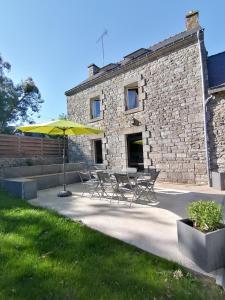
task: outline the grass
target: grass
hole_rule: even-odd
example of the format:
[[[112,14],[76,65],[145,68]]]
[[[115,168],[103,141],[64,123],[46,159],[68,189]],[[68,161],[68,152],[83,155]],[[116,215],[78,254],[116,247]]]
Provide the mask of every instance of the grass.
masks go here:
[[[69,299],[99,299],[114,299],[119,300],[138,299],[193,299],[225,299],[225,294],[220,288],[210,281],[203,280],[192,275],[176,264],[144,252],[136,248],[92,230],[80,223],[72,221],[48,210],[33,207],[26,202],[12,197],[0,191],[0,299],[30,299],[34,300],[51,299]]]

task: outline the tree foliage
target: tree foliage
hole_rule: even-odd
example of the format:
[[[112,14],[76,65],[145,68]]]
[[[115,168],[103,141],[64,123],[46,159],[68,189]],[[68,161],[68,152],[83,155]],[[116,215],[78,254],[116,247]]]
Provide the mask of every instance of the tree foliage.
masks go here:
[[[58,119],[61,120],[68,120],[68,116],[64,113],[60,113],[62,114],[59,114]]]
[[[9,63],[4,61],[0,54],[0,133],[7,132],[7,128],[9,124],[14,124],[18,122],[18,121],[22,122],[26,121],[32,124],[34,115],[40,111],[41,105],[43,102],[40,92],[38,88],[31,77],[30,77],[23,81],[19,84],[14,84],[12,80],[6,76],[6,70],[10,71],[11,67]]]

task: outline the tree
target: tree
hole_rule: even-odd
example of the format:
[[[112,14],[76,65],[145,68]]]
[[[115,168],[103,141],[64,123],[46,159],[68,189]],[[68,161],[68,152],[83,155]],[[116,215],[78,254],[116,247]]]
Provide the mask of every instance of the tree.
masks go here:
[[[65,113],[61,113],[60,115],[59,113],[58,119],[61,120],[68,120],[68,118],[66,114]]]
[[[5,72],[6,70],[10,71],[11,67],[10,63],[3,61],[3,60],[0,54],[0,133],[7,132],[8,125],[13,124],[19,121],[22,122],[26,121],[33,124],[33,116],[39,112],[42,104],[43,100],[40,93],[38,88],[34,82],[30,77],[23,81],[19,84],[14,84],[12,80],[6,76]]]
[[[61,113],[57,116],[59,117],[55,119],[56,118],[51,119],[51,121],[60,120],[68,120],[68,117],[65,113]]]

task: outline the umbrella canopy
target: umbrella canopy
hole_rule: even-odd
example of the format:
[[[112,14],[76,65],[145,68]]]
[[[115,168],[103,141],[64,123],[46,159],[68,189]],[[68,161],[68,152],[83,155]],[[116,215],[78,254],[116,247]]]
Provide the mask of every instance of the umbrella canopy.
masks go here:
[[[57,121],[53,121],[46,123],[38,124],[34,124],[23,126],[18,127],[17,129],[21,130],[23,132],[37,133],[41,133],[49,135],[83,135],[94,134],[98,134],[103,132],[102,130],[77,123],[67,120],[55,120]]]
[[[143,140],[137,140],[133,142],[133,144],[142,145],[143,145]]]
[[[64,174],[63,184],[64,190],[60,192],[59,192],[58,196],[61,197],[65,197],[70,196],[73,194],[71,192],[66,190],[66,180],[65,159],[65,151],[66,147],[65,140],[65,136],[72,135],[83,135],[98,134],[103,132],[102,130],[84,125],[72,122],[73,121],[63,120],[55,120],[57,121],[53,121],[46,123],[38,124],[34,124],[25,126],[21,126],[17,128],[19,130],[23,132],[36,133],[41,133],[49,135],[62,135],[64,138],[63,159],[63,176]]]

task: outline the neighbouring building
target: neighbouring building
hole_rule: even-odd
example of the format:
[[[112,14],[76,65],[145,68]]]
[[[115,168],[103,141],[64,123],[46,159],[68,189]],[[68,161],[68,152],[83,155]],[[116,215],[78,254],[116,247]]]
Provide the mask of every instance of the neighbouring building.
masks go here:
[[[207,183],[211,169],[225,172],[225,53],[223,53],[208,57],[204,42],[204,30],[200,27],[198,12],[192,11],[186,15],[186,30],[148,48],[141,48],[134,52],[127,55],[119,63],[112,63],[100,68],[93,64],[88,66],[89,78],[66,92],[69,119],[75,121],[104,129],[103,135],[71,137],[69,145],[69,157],[71,161],[83,160],[90,164],[97,163],[112,167],[124,168],[134,166],[140,169],[150,166],[155,166],[161,170],[159,179],[166,181],[189,183]]]

